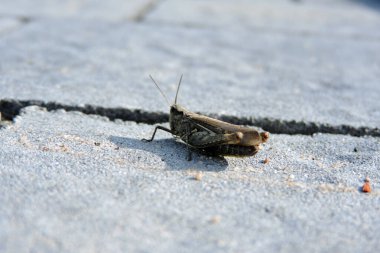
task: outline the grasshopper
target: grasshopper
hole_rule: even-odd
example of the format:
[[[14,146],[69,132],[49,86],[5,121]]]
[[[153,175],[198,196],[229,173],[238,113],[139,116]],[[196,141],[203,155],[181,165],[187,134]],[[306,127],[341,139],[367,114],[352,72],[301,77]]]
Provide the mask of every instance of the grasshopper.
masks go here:
[[[148,142],[153,140],[158,129],[171,133],[174,137],[179,138],[187,145],[187,159],[191,161],[191,154],[190,147],[197,149],[208,155],[217,156],[253,156],[259,151],[261,143],[265,143],[269,138],[269,132],[260,132],[255,129],[247,127],[232,124],[206,116],[189,111],[177,103],[177,98],[183,75],[181,75],[177,89],[174,102],[170,107],[169,121],[170,125],[170,129],[162,126],[156,126],[150,139],[142,139]],[[149,76],[170,106],[170,103],[154,79]]]

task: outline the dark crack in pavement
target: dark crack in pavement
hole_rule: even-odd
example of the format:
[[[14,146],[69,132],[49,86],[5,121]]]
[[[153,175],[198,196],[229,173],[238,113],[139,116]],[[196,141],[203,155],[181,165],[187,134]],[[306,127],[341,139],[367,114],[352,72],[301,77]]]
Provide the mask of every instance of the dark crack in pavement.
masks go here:
[[[139,109],[130,109],[118,107],[116,108],[109,108],[93,105],[76,106],[74,105],[67,105],[55,102],[46,102],[38,100],[24,100],[4,99],[0,101],[0,110],[5,120],[11,120],[19,114],[22,109],[28,106],[39,106],[45,108],[50,111],[61,109],[68,111],[76,111],[88,114],[103,116],[113,120],[119,119],[125,121],[132,121],[137,123],[154,124],[165,123],[169,121],[169,114],[161,112],[150,112]],[[357,127],[346,125],[333,125],[325,123],[297,121],[293,120],[284,120],[268,118],[239,117],[228,115],[209,114],[208,116],[234,124],[241,125],[256,126],[275,134],[304,135],[312,135],[318,133],[324,133],[357,136],[355,137],[367,136],[380,137],[380,128]]]

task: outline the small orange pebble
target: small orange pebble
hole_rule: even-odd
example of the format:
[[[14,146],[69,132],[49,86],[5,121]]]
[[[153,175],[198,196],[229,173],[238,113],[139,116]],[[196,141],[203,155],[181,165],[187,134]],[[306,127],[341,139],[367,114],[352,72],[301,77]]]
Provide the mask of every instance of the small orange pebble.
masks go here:
[[[217,224],[221,222],[221,216],[217,215],[216,215],[212,217],[211,216],[210,223],[213,224]]]
[[[362,188],[362,191],[366,193],[370,193],[371,192],[371,188],[369,182],[365,182]]]
[[[271,159],[267,158],[264,160],[263,161],[264,164],[268,164],[270,160]]]
[[[195,180],[200,181],[202,180],[203,174],[201,172],[197,172],[194,177]]]
[[[371,191],[370,180],[367,176],[366,179],[363,181],[365,182],[362,188],[362,191],[366,193],[370,193]]]

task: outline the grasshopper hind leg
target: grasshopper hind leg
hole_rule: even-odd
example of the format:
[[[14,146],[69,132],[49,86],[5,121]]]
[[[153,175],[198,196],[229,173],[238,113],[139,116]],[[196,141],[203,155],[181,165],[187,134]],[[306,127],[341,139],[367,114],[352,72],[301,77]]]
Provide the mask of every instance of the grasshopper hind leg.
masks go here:
[[[153,133],[151,138],[149,139],[142,139],[142,141],[150,142],[154,139],[156,132],[158,129],[168,132],[172,134],[172,131],[169,129],[162,126],[156,126]]]
[[[208,147],[203,149],[203,150],[207,155],[216,156],[238,156],[236,157],[252,156],[256,154],[259,150],[260,148],[257,146],[248,146],[228,145],[220,145],[218,146]]]

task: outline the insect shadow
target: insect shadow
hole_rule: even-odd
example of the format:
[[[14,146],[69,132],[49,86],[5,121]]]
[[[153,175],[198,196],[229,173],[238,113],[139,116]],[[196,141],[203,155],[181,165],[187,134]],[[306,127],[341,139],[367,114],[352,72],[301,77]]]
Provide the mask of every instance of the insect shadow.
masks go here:
[[[144,142],[139,139],[125,137],[113,136],[109,136],[108,139],[120,148],[133,149],[142,150],[153,154],[161,157],[161,160],[165,162],[168,170],[181,170],[192,169],[202,171],[222,171],[226,169],[228,165],[227,160],[223,157],[212,157],[206,156],[195,151],[192,161],[188,161],[183,157],[186,157],[186,145],[173,139],[159,139],[155,141],[150,143]]]

